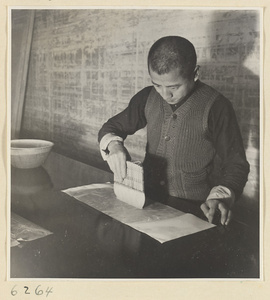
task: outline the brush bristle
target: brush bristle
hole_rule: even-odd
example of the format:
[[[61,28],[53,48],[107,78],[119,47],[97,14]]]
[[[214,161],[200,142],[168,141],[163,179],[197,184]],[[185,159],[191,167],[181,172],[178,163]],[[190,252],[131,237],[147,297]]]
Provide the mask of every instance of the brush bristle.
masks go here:
[[[114,192],[117,198],[118,199],[124,202],[137,208],[141,209],[144,207],[146,198],[144,192],[138,190],[132,189],[134,188],[129,187],[117,182],[115,182],[114,185]]]

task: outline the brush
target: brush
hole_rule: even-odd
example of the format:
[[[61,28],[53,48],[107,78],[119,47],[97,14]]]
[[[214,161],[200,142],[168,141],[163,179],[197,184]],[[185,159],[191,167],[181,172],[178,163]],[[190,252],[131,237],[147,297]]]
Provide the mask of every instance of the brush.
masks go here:
[[[136,162],[126,161],[127,169],[127,174],[124,180],[121,182],[114,177],[114,192],[117,198],[122,201],[135,207],[142,209],[145,203],[144,182],[144,177],[143,168],[140,162]]]

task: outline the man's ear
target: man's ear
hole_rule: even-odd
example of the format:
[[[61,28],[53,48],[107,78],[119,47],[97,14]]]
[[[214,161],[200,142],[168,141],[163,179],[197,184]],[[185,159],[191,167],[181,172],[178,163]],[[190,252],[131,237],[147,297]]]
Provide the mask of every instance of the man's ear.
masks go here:
[[[200,67],[201,66],[197,65],[194,70],[194,82],[196,82],[199,78],[199,71]]]

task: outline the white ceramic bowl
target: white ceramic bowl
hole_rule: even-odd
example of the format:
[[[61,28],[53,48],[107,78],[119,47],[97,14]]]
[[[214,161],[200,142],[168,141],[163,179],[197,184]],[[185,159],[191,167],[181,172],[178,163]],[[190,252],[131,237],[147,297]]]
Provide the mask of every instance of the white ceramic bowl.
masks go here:
[[[11,165],[17,168],[26,169],[35,168],[41,166],[46,160],[54,144],[49,141],[33,139],[20,139],[16,140],[11,140]]]

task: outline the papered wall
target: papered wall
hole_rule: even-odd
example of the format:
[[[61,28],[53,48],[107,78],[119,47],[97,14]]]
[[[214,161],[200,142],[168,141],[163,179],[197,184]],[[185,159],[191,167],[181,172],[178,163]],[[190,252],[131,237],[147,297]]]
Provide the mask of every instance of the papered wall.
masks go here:
[[[34,137],[54,141],[56,150],[74,158],[96,165],[104,166],[100,158],[97,142],[97,132],[106,120],[126,107],[131,97],[142,88],[150,84],[146,63],[148,50],[154,41],[165,35],[180,35],[189,39],[196,47],[201,70],[200,79],[216,88],[231,100],[235,109],[243,137],[248,159],[251,165],[249,181],[245,189],[246,200],[251,204],[259,202],[259,98],[260,38],[259,11],[241,10],[237,11],[213,10],[159,10],[107,9],[87,10],[36,10],[24,111],[22,137]],[[133,138],[128,138],[127,145],[133,158],[143,158],[146,132],[141,130]]]

